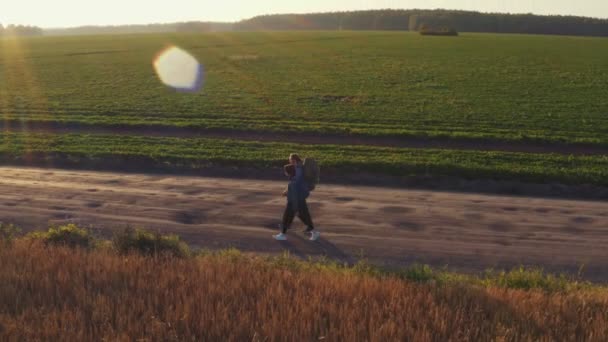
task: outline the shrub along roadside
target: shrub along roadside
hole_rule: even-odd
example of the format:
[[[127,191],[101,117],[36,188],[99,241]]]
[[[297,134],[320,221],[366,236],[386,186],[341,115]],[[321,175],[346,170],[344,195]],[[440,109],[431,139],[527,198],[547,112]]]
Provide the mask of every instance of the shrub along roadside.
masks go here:
[[[167,254],[177,257],[188,257],[191,253],[187,244],[181,241],[177,235],[163,235],[158,232],[154,233],[141,229],[136,229],[128,228],[120,232],[116,233],[111,241],[104,240],[95,238],[89,230],[79,227],[74,224],[70,224],[58,227],[52,227],[45,231],[36,231],[25,235],[25,239],[38,240],[48,245],[65,246],[73,248],[93,249],[99,247],[109,246],[118,253],[123,254],[135,252],[144,255],[151,255],[153,256]],[[12,242],[18,229],[11,225],[0,224],[2,235],[0,240],[8,242]]]
[[[2,222],[0,222],[0,243],[4,244],[5,246],[9,246],[13,243],[14,239],[18,236],[21,231],[20,229],[12,224],[6,224]]]
[[[87,249],[95,246],[95,240],[88,230],[79,227],[74,224],[68,224],[68,225],[57,227],[50,227],[47,232],[38,231],[30,233],[26,237],[31,239],[40,240],[49,245],[63,245],[74,248],[74,247],[78,247]]]
[[[115,250],[123,255],[132,252],[138,252],[145,255],[151,255],[168,254],[177,257],[188,257],[191,253],[187,244],[180,240],[179,236],[173,234],[169,235],[163,235],[158,232],[154,233],[141,229],[136,229],[128,228],[120,232],[116,233],[112,240],[112,245]]]

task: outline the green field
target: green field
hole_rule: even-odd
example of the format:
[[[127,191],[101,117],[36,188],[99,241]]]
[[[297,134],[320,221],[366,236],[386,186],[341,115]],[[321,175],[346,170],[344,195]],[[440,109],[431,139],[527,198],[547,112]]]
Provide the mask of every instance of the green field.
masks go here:
[[[48,120],[100,124],[158,125],[249,130],[288,130],[386,135],[472,137],[507,140],[530,139],[608,144],[608,39],[512,35],[464,34],[460,37],[424,37],[409,33],[371,32],[293,32],[289,33],[228,33],[201,35],[147,35],[38,38],[19,40],[0,40],[0,108],[5,120]],[[196,94],[177,94],[167,89],[158,81],[151,64],[156,54],[168,44],[175,44],[191,52],[204,64],[207,74],[204,91]]]
[[[486,152],[482,142],[524,143],[528,141],[545,144],[548,152],[559,152],[559,143],[583,143],[608,148],[608,39],[522,35],[464,34],[459,37],[426,37],[404,32],[262,32],[254,33],[181,34],[0,39],[0,110],[4,123],[1,153],[10,159],[26,153],[56,153],[77,158],[111,159],[116,155],[149,159],[165,165],[246,165],[264,168],[281,164],[289,152],[297,151],[317,157],[324,166],[345,171],[405,176],[418,174],[581,184],[608,185],[606,155],[582,157],[557,154]],[[216,139],[163,137],[163,127],[187,127],[191,130],[254,131],[272,136],[273,132],[301,132],[324,135],[353,135],[434,138],[480,141],[478,150],[423,149],[353,146],[346,139],[343,145],[308,145]],[[193,94],[176,93],[160,83],[151,65],[158,52],[170,45],[178,45],[193,54],[204,64],[206,74],[204,90]],[[84,134],[75,127],[74,134],[63,135],[28,133],[28,122],[50,122],[82,127],[153,126],[160,137]]]

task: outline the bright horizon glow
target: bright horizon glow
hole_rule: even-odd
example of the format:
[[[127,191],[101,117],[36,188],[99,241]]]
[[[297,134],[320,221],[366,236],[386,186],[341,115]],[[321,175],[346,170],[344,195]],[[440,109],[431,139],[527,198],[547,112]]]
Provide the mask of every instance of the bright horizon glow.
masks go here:
[[[301,1],[285,0],[280,2],[275,0],[225,0],[214,2],[206,0],[166,0],[162,1],[136,0],[57,0],[51,1],[29,0],[18,0],[5,5],[0,12],[0,23],[4,25],[11,24],[33,25],[45,28],[56,28],[95,25],[113,25],[167,23],[185,21],[211,21],[230,22],[250,18],[258,15],[284,13],[301,13],[362,10],[390,8],[395,9],[410,9],[414,8],[433,9],[438,8],[468,10],[484,12],[548,14],[559,15],[572,15],[602,18],[608,18],[608,1],[604,0],[415,0],[313,0]]]

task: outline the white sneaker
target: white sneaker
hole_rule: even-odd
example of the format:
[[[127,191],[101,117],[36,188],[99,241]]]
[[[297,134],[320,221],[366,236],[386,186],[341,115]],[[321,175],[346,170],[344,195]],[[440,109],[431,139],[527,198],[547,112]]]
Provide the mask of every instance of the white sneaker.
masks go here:
[[[310,241],[314,241],[318,240],[320,236],[320,232],[319,232],[315,230],[314,229],[311,233],[311,235],[309,239]]]
[[[280,233],[276,235],[273,235],[273,237],[275,240],[282,241],[286,241],[287,239],[287,238],[286,234]]]

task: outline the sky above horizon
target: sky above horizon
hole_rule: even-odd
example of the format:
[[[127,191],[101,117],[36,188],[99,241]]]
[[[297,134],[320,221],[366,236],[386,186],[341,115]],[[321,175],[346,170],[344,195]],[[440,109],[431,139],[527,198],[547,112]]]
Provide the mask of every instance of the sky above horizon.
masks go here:
[[[547,14],[564,15],[572,15],[608,18],[608,0],[418,0],[313,0],[299,1],[285,0],[281,1],[271,0],[226,0],[218,1],[196,0],[60,0],[47,1],[42,0],[19,0],[3,6],[0,12],[0,23],[5,25],[10,24],[36,25],[46,28],[82,26],[83,25],[112,25],[162,23],[197,20],[202,21],[236,21],[264,14],[324,12],[390,8],[399,9],[421,8],[428,9],[440,8],[470,10],[485,12]]]

